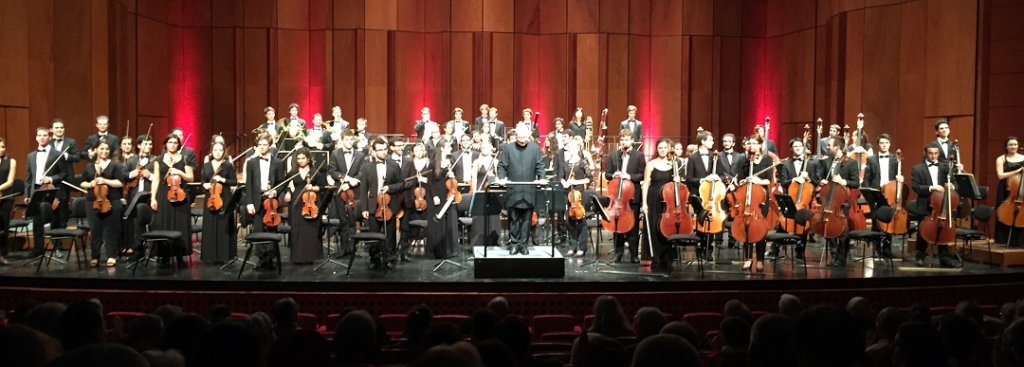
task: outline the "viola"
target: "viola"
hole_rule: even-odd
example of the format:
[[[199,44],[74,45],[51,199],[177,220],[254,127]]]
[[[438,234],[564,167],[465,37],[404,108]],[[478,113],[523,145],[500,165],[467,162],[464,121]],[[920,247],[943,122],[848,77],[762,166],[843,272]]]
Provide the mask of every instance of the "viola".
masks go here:
[[[811,219],[811,230],[815,233],[827,239],[832,239],[837,238],[847,231],[847,220],[846,215],[843,209],[843,205],[848,202],[850,195],[849,190],[844,186],[830,180],[837,166],[842,161],[842,157],[834,160],[830,169],[828,177],[829,182],[821,187],[820,196],[823,197],[821,210],[814,212]]]
[[[937,191],[932,192],[929,199],[931,206],[931,213],[924,219],[920,223],[918,229],[921,238],[927,242],[933,244],[949,244],[954,242],[956,235],[956,231],[955,218],[953,218],[954,209],[959,205],[959,196],[950,183],[952,182],[953,162],[950,163],[949,174],[946,189],[941,192]]]
[[[607,191],[607,196],[610,200],[609,207],[607,211],[609,220],[602,220],[602,225],[604,229],[614,233],[628,233],[635,225],[635,217],[629,202],[633,197],[635,193],[635,188],[628,175],[624,176],[616,177],[609,181]]]
[[[1024,227],[1024,210],[1021,209],[1024,204],[1024,180],[1021,179],[1024,172],[1022,172],[1007,178],[1007,198],[1001,203],[997,209],[997,219],[1003,224],[1012,227]]]
[[[216,213],[220,212],[223,208],[224,204],[223,197],[224,184],[215,180],[211,176],[210,188],[209,188],[206,202],[206,206],[211,212]],[[214,177],[218,176],[227,162],[222,162],[218,167],[213,176]]]
[[[879,222],[879,227],[884,233],[896,235],[908,233],[908,213],[904,205],[905,192],[909,192],[905,183],[893,180],[882,186],[882,192],[887,201],[888,205],[894,209],[894,214],[892,220],[888,223]],[[896,150],[897,168],[897,175],[901,174],[902,170],[902,157],[901,150]]]
[[[764,187],[755,184],[750,180],[758,175],[753,172],[754,163],[759,157],[759,153],[749,160],[750,170],[747,181],[741,184],[741,188],[734,191],[737,202],[737,216],[734,220],[732,229],[729,233],[740,243],[754,243],[762,241],[770,229],[770,225],[762,213],[761,204],[765,202],[767,193]]]
[[[262,204],[265,212],[263,219],[263,224],[268,228],[277,228],[281,223],[281,218],[278,212],[280,204],[279,200],[275,197],[268,197],[264,199]]]
[[[390,207],[391,200],[391,196],[387,193],[379,193],[376,197],[376,203],[377,207],[374,213],[375,218],[380,221],[387,221],[391,220],[394,214]]]
[[[722,207],[722,202],[725,198],[727,191],[726,187],[722,180],[707,180],[700,183],[699,193],[703,207],[704,214],[702,219],[697,221],[697,231],[709,234],[716,234],[722,232],[724,228],[723,224],[727,216],[726,212]],[[717,150],[712,153],[712,170],[711,175],[717,176],[717,162],[720,157]]]
[[[673,182],[662,185],[661,190],[662,199],[665,204],[665,208],[659,220],[659,229],[665,237],[676,234],[692,234],[693,230],[693,226],[692,219],[687,206],[689,194],[687,186],[679,183],[680,175],[678,169],[679,160],[672,156],[673,168]]]
[[[123,192],[125,197],[128,197],[129,192],[138,185],[140,179],[142,179],[141,172],[144,168],[140,163],[136,168],[137,175],[136,178],[129,180],[123,187]],[[151,132],[152,127],[154,123],[150,123],[149,127],[145,136],[148,137]],[[141,149],[140,151],[139,162],[141,162]]]
[[[567,199],[569,204],[568,213],[569,218],[576,220],[581,220],[586,216],[586,212],[582,202],[582,192],[574,187],[568,192]],[[570,171],[569,180],[575,180],[575,170],[573,167]]]

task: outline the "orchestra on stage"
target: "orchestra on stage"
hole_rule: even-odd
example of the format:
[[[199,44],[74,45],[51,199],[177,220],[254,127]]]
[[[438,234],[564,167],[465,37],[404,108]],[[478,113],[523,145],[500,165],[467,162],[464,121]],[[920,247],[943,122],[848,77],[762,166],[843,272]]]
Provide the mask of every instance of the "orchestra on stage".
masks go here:
[[[913,237],[914,266],[961,267],[957,232],[976,223],[983,190],[961,163],[958,143],[944,118],[935,122],[935,139],[920,147],[898,147],[888,133],[869,138],[862,113],[853,128],[821,121],[803,126],[802,134],[777,142],[770,140],[771,120],[767,117],[746,136],[738,132],[719,134],[698,127],[691,142],[646,136],[635,106],[628,106],[615,134],[609,134],[608,108],[596,119],[577,107],[569,119],[554,118],[551,132],[539,131],[540,114],[525,107],[514,124],[499,120],[497,107],[483,104],[474,118],[464,118],[462,108],[455,108],[447,122],[437,122],[429,107],[421,108],[412,137],[368,131],[371,122],[361,116],[352,124],[342,118],[341,106],[334,106],[329,117],[316,112],[309,123],[299,116],[300,106],[292,102],[282,119],[270,105],[263,109],[265,120],[249,132],[252,140],[231,148],[220,133],[194,151],[186,145],[191,137],[175,127],[168,136],[152,137],[152,130],[116,137],[106,116],[95,117],[95,132],[79,142],[65,135],[65,123],[60,118],[34,130],[34,148],[20,163],[0,137],[0,263],[7,266],[12,219],[23,219],[32,226],[28,262],[45,260],[49,247],[68,247],[54,229],[87,228],[88,267],[113,267],[153,258],[160,264],[183,266],[196,249],[201,263],[226,266],[239,260],[238,243],[250,233],[279,233],[287,238],[286,247],[256,245],[254,263],[260,270],[279,267],[281,251],[290,251],[289,262],[299,267],[353,256],[361,243],[367,249],[370,269],[384,271],[418,260],[414,253],[436,261],[454,260],[476,247],[505,256],[552,256],[558,244],[560,257],[598,260],[600,238],[610,238],[612,263],[650,263],[653,269],[670,271],[682,245],[695,247],[695,262],[720,265],[731,247],[736,249],[744,272],[763,273],[764,261],[788,256],[803,262],[809,242],[822,245],[821,262],[840,269],[852,262],[851,247],[869,242],[876,257],[891,260],[893,239]],[[999,180],[987,221],[995,222],[994,241],[1012,247],[1024,247],[1024,160],[1017,137],[1009,136],[995,165]],[[358,241],[356,233],[381,233],[379,241]],[[24,205],[25,218],[11,218],[15,207]],[[790,156],[781,156],[778,143],[789,147]],[[606,135],[618,138],[606,146]],[[165,243],[151,241],[160,233]]]

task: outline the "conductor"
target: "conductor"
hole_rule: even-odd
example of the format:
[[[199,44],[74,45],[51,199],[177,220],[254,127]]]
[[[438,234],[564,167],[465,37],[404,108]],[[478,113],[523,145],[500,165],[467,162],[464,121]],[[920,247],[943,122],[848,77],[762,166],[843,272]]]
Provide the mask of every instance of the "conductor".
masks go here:
[[[508,187],[505,196],[505,205],[509,218],[510,254],[529,254],[528,245],[530,228],[530,219],[534,210],[537,189],[537,185],[543,185],[548,182],[544,178],[544,164],[539,146],[531,141],[532,131],[524,125],[515,129],[515,142],[506,144],[504,148],[499,151],[497,170],[498,184]],[[514,184],[531,182],[535,185]]]

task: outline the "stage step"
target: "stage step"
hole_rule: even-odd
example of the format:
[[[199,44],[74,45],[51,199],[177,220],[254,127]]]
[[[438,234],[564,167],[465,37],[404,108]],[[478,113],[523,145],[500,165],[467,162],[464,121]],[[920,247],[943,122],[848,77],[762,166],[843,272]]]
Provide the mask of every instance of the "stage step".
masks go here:
[[[548,246],[531,246],[529,249],[530,255],[510,255],[506,249],[492,246],[488,250],[485,258],[483,246],[475,246],[473,250],[474,256],[474,278],[563,278],[565,274],[565,259],[556,248],[553,257],[551,253],[552,248]]]
[[[989,243],[994,240],[988,238],[971,241],[970,246],[966,246],[960,251],[964,254],[965,260],[979,263],[996,265],[1005,268],[1015,266],[1024,266],[1024,248],[1008,248],[1004,245],[998,245],[993,243],[991,247],[991,261],[990,263]],[[907,248],[912,252],[916,240],[912,238],[907,240]],[[935,247],[929,247],[927,253],[933,256]],[[964,246],[961,241],[957,246]]]

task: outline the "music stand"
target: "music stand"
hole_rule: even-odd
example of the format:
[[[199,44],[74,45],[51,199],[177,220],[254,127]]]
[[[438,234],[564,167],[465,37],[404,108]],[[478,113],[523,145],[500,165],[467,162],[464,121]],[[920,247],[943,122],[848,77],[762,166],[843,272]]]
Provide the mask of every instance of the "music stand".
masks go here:
[[[244,195],[245,184],[239,184],[235,189],[229,199],[220,213],[217,214],[221,215],[225,215],[225,213],[234,213],[237,209]]]
[[[58,190],[55,187],[54,189],[36,190],[31,194],[30,200],[25,212],[25,218],[34,217],[43,213],[39,213],[40,204],[47,203],[52,203],[56,198]]]
[[[326,150],[312,150],[311,152],[313,165],[311,166],[315,167],[321,164],[321,162],[329,162],[330,156],[330,152]],[[326,169],[322,171],[326,172]]]
[[[488,240],[490,229],[488,216],[496,215],[500,215],[503,206],[502,201],[505,190],[501,189],[492,190],[490,185],[485,185],[483,192],[474,192],[470,201],[470,207],[467,214],[471,217],[483,216],[484,250],[483,254],[486,259],[487,255],[487,248],[492,245]],[[493,245],[498,245],[497,240]]]
[[[580,268],[583,268],[594,265],[605,265],[614,267],[614,265],[606,262],[602,262],[599,260],[600,252],[600,242],[603,240],[600,222],[606,221],[610,221],[610,216],[605,208],[602,204],[600,198],[596,194],[590,197],[592,204],[594,215],[598,221],[599,225],[597,233],[598,237],[595,241],[594,256],[592,260],[580,265]]]
[[[545,225],[548,229],[548,240],[551,246],[551,252],[550,256],[554,257],[557,227],[554,222],[555,208],[567,208],[568,202],[567,193],[566,189],[554,181],[549,181],[547,187],[541,187],[536,191],[535,206],[534,210],[539,216],[543,213],[547,219]],[[543,200],[537,200],[546,194]],[[530,240],[535,240],[535,237],[531,236]],[[538,204],[543,203],[543,206]]]
[[[880,208],[884,206],[888,206],[888,202],[884,195],[881,191],[875,189],[867,188],[861,188],[859,191],[864,199],[871,209],[872,213],[872,220],[874,220],[874,213]]]
[[[962,197],[972,200],[983,200],[983,198],[978,185],[973,174],[969,173],[958,173],[953,175],[953,181],[957,188],[956,192]]]
[[[126,220],[130,218],[139,202],[143,202],[144,199],[147,203],[152,192],[144,191],[138,191],[132,198],[129,204],[122,217],[123,220]]]

